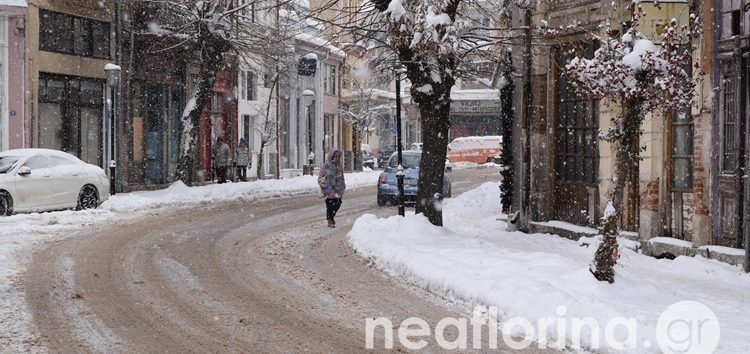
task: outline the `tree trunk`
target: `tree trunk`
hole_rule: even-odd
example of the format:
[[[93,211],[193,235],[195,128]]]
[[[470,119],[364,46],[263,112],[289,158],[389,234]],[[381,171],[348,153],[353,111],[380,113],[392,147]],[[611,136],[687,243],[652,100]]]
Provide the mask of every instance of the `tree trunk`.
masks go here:
[[[353,123],[352,126],[352,139],[353,161],[353,170],[362,172],[363,168],[363,164],[361,146],[361,140],[358,125]]]
[[[256,175],[259,180],[264,178],[264,160],[263,156],[266,143],[268,142],[263,142],[261,141],[258,158],[257,168]]]
[[[616,140],[611,142],[616,149],[615,156],[615,169],[613,177],[613,185],[610,191],[610,204],[605,212],[600,230],[603,240],[595,254],[595,268],[592,272],[596,279],[602,281],[614,282],[614,270],[619,254],[617,240],[624,202],[624,190],[632,163],[638,163],[639,148],[636,142],[639,136],[644,114],[641,111],[642,99],[623,100],[625,113],[620,123],[622,125],[621,134]]]
[[[507,81],[506,86],[500,90],[501,111],[501,121],[502,149],[500,157],[501,171],[502,181],[500,186],[501,196],[501,207],[502,212],[508,214],[512,206],[514,173],[513,164],[512,138],[514,110],[513,105],[513,94],[514,86],[510,72],[504,72],[503,76]]]
[[[415,209],[416,213],[423,213],[433,225],[443,226],[442,213],[443,185],[445,170],[445,164],[450,124],[449,114],[450,106],[450,100],[440,100],[444,95],[439,93],[449,92],[452,85],[444,82],[439,84],[432,83],[433,87],[446,85],[448,89],[436,90],[434,94],[421,98],[418,103],[422,122],[423,149],[419,173],[417,200]]]
[[[182,125],[180,155],[177,168],[175,174],[175,180],[179,180],[189,186],[193,184],[194,166],[194,158],[196,139],[200,126],[200,119],[205,107],[210,101],[214,81],[217,72],[221,65],[221,60],[211,60],[205,63],[201,71],[200,79],[191,100],[196,100],[191,111],[187,112],[183,112],[181,119],[181,127]]]

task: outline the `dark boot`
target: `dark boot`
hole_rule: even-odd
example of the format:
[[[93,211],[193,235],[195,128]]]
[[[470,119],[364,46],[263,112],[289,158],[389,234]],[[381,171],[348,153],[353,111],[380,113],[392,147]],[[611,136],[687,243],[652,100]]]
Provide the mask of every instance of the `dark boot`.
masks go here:
[[[328,227],[331,228],[335,228],[335,222],[332,220],[328,220]]]

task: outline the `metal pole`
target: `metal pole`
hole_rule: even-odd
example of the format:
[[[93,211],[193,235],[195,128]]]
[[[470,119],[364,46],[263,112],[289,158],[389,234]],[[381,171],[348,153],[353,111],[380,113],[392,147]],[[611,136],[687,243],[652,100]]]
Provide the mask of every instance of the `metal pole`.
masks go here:
[[[109,171],[109,162],[111,159],[111,141],[110,143],[111,135],[112,103],[111,92],[112,88],[107,84],[105,86],[105,118],[103,124],[103,146],[102,167],[105,171]],[[111,191],[114,187],[112,184],[110,188]],[[108,176],[111,180],[112,176]]]
[[[744,218],[743,228],[744,230],[744,242],[745,250],[744,269],[746,273],[750,273],[750,169],[750,153],[747,157],[746,173],[743,178],[744,178],[745,199]]]
[[[120,131],[119,127],[120,121],[120,99],[121,95],[120,84],[120,77],[121,71],[118,70],[116,84],[113,88],[115,91],[113,97],[113,143],[112,153],[113,155],[111,161],[114,166],[112,171],[114,179],[114,184],[111,188],[111,192],[113,195],[118,191],[120,183],[120,169],[118,168],[119,158]],[[120,45],[121,23],[121,5],[119,0],[116,0],[114,5],[115,7],[115,24],[116,28],[115,33],[115,64],[119,67],[121,63],[120,54],[121,47]]]
[[[400,80],[400,73],[397,68],[396,73],[396,113],[397,135],[397,146],[398,166],[398,170],[396,175],[397,179],[398,193],[398,214],[405,217],[404,196],[404,171],[402,163],[402,145],[401,122],[401,98],[400,93],[401,89]]]

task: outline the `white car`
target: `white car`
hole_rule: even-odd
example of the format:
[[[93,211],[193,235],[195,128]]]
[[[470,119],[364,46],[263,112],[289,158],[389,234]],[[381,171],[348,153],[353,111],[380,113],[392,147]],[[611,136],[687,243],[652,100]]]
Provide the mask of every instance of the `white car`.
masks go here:
[[[44,149],[20,149],[0,152],[0,216],[10,215],[17,212],[35,212],[75,208],[79,209],[90,209],[95,208],[108,199],[110,188],[109,181],[103,169],[97,166],[85,163],[74,156],[61,151]]]

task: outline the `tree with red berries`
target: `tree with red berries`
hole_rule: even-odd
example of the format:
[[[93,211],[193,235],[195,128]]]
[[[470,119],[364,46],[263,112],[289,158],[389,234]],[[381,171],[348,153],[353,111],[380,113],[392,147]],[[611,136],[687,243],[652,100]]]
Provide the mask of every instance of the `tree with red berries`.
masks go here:
[[[689,22],[681,25],[673,18],[666,27],[658,47],[637,30],[639,21],[644,15],[640,5],[634,3],[631,26],[622,36],[616,37],[616,32],[608,28],[604,37],[595,36],[601,45],[592,58],[576,57],[566,65],[564,74],[575,83],[578,95],[591,99],[607,99],[619,103],[623,112],[612,119],[612,128],[600,134],[600,138],[611,143],[615,151],[615,168],[608,202],[600,228],[603,239],[596,252],[592,273],[600,281],[614,282],[614,267],[619,256],[617,236],[623,208],[625,184],[629,166],[638,162],[641,149],[638,143],[644,118],[648,113],[665,113],[689,114],[694,96],[694,89],[701,79],[700,73],[692,74],[691,65],[698,69],[698,63],[693,63],[692,48],[693,40],[703,32],[697,15],[690,13]],[[554,35],[571,29],[567,27],[549,31]]]

